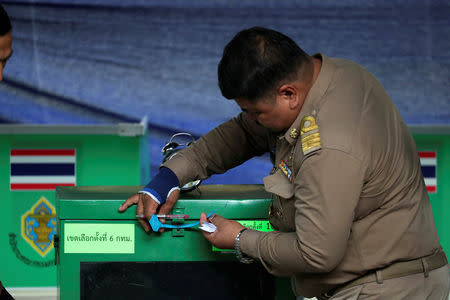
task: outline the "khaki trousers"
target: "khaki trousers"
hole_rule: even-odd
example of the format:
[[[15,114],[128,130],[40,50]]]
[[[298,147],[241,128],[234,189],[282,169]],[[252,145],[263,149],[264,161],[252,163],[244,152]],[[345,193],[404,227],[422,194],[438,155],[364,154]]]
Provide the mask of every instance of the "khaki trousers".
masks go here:
[[[360,300],[385,299],[400,300],[404,299],[411,300],[448,300],[450,287],[450,278],[449,265],[430,271],[426,278],[425,273],[421,273],[385,280],[380,283],[374,282],[364,284],[345,289],[332,296],[329,300]]]

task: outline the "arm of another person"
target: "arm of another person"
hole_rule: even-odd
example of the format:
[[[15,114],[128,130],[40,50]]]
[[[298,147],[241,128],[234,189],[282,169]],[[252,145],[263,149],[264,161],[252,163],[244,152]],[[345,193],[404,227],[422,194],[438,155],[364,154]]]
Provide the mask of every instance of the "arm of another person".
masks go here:
[[[168,161],[163,164],[161,169],[144,189],[128,198],[120,207],[118,211],[124,211],[132,205],[136,204],[136,214],[144,214],[147,219],[138,219],[146,231],[151,230],[148,221],[159,208],[159,214],[168,214],[172,209],[179,198],[179,187],[191,181],[199,179],[205,179],[213,174],[222,173],[244,162],[254,156],[261,155],[270,150],[270,139],[273,134],[249,118],[244,112],[214,129],[187,148],[179,152]]]
[[[236,117],[220,125],[180,152],[171,159],[162,165],[169,168],[177,175],[181,185],[194,180],[207,178],[214,174],[220,174],[243,163],[253,157],[261,155],[269,151],[275,136],[267,129],[259,125],[248,117],[246,113],[241,113]]]
[[[247,230],[242,234],[240,244],[241,251],[260,260],[269,272],[278,276],[290,276],[296,273],[306,272],[311,273],[330,272],[340,263],[345,254],[356,207],[362,190],[365,169],[359,160],[342,151],[330,149],[322,149],[305,159],[294,182],[295,190],[295,217],[296,231],[287,233],[279,232],[264,233],[252,230]]]

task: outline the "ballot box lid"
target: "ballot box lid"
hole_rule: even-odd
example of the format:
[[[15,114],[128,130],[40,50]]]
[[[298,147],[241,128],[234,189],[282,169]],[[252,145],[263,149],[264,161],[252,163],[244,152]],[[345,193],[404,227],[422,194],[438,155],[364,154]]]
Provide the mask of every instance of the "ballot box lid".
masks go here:
[[[250,219],[267,218],[269,207],[272,201],[272,195],[265,191],[263,185],[251,184],[245,184],[243,185],[201,185],[195,190],[181,194],[179,199],[174,208],[173,213],[184,214],[190,215],[188,219],[198,219],[202,211],[208,213],[214,210],[216,213],[228,218],[235,218],[233,219],[245,218]],[[82,186],[72,187],[60,186],[56,188],[56,205],[58,218],[62,220],[66,219],[93,220],[111,220],[136,219],[136,211],[135,206],[130,207],[127,211],[121,213],[117,210],[126,199],[140,190],[143,186]]]

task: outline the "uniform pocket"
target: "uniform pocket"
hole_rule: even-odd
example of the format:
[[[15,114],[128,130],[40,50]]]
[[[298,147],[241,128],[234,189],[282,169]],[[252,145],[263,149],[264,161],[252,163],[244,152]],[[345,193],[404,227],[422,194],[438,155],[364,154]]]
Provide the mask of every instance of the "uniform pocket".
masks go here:
[[[263,178],[265,189],[269,192],[279,196],[282,198],[289,199],[294,195],[294,187],[292,182],[290,182],[286,175],[279,169],[275,173],[264,178]]]

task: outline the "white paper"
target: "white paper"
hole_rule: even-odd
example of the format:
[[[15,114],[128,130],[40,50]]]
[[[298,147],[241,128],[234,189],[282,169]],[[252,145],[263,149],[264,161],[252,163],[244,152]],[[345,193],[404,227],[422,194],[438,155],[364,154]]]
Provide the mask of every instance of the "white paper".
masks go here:
[[[212,223],[207,222],[203,222],[203,224],[198,228],[200,229],[207,232],[211,233],[215,231],[216,231],[217,227]]]

